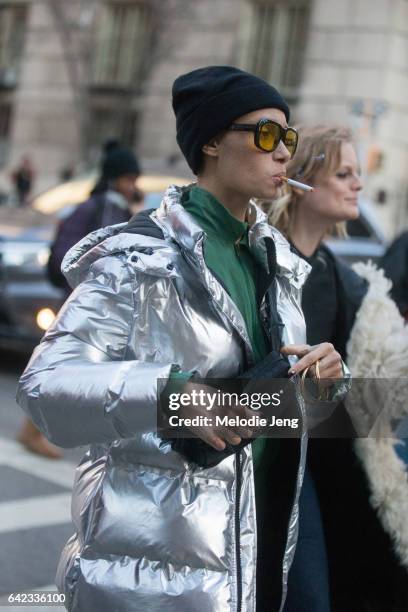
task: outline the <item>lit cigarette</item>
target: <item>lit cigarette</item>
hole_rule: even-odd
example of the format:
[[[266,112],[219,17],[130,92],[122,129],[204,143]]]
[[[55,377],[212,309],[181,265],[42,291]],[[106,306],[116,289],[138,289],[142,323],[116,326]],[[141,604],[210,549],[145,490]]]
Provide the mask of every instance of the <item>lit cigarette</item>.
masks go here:
[[[310,186],[286,177],[287,176],[281,176],[282,180],[286,181],[288,185],[295,187],[308,192],[313,192],[314,188]]]

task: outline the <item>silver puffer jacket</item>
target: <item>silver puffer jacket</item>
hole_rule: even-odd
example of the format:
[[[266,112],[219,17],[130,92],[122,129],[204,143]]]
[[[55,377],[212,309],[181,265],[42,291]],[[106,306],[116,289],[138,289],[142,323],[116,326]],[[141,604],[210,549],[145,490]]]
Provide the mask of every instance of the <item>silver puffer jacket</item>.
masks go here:
[[[164,232],[164,240],[123,232],[124,225],[110,227],[91,233],[68,252],[63,265],[64,273],[74,290],[33,355],[21,379],[18,394],[19,403],[49,439],[64,448],[90,444],[90,449],[77,469],[72,507],[76,533],[64,547],[57,574],[58,587],[66,593],[68,611],[83,612],[255,612],[256,530],[253,467],[250,445],[211,469],[203,469],[189,463],[156,435],[157,381],[168,379],[173,363],[186,371],[196,370],[202,377],[233,377],[254,360],[245,324],[239,310],[205,264],[203,253],[204,233],[180,204],[181,189],[170,186],[159,209],[150,217]],[[249,241],[251,250],[262,266],[268,267],[263,237],[273,237],[277,254],[277,306],[284,325],[284,343],[304,343],[305,325],[300,305],[301,289],[309,270],[308,264],[293,254],[283,236],[267,224],[264,213],[251,204]],[[306,449],[306,432],[300,439],[300,460],[292,488],[295,492],[290,513],[282,571],[283,595],[297,537],[298,506]]]

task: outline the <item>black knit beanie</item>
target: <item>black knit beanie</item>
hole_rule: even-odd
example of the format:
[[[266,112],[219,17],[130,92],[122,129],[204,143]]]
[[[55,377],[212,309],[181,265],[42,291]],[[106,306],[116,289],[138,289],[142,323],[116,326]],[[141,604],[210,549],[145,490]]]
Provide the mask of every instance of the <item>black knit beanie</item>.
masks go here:
[[[114,147],[109,151],[108,151],[102,163],[102,175],[105,180],[113,180],[126,175],[131,174],[140,175],[140,166],[136,157],[133,152],[129,149],[118,147]]]
[[[221,131],[229,126],[237,118],[247,113],[263,108],[275,108],[282,110],[288,121],[290,112],[287,103],[277,90],[261,78],[231,66],[210,66],[192,71],[177,78],[173,85],[173,107],[176,117],[177,141],[190,167],[196,175],[199,170],[202,157],[202,147]]]

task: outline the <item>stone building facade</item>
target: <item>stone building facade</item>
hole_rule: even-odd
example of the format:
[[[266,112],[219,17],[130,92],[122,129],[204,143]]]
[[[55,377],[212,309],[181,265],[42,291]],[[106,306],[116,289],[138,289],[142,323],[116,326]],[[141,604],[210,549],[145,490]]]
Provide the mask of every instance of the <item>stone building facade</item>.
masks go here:
[[[39,172],[39,187],[55,182],[62,167],[95,163],[101,142],[109,136],[117,136],[135,147],[147,170],[189,174],[176,146],[174,121],[170,101],[171,84],[179,73],[207,64],[234,64],[257,73],[268,79],[284,92],[292,106],[294,123],[308,124],[325,121],[350,124],[357,133],[366,189],[389,237],[408,223],[408,0],[228,0],[69,0],[0,0],[0,159],[3,182],[22,154],[30,153]]]

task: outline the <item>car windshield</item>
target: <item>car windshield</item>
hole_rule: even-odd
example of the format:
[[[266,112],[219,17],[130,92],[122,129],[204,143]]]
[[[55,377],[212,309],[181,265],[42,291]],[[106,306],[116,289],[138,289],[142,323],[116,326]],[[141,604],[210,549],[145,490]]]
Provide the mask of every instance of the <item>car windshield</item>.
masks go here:
[[[95,173],[91,173],[68,182],[64,183],[45,191],[34,198],[30,204],[33,209],[46,214],[57,214],[62,210],[76,205],[87,200],[95,184],[97,177]],[[187,185],[191,180],[179,177],[156,175],[143,175],[138,178],[135,186],[145,193],[146,202],[152,193],[156,198],[147,204],[147,208],[158,207],[157,199],[160,199],[168,186],[173,184],[180,185]]]

